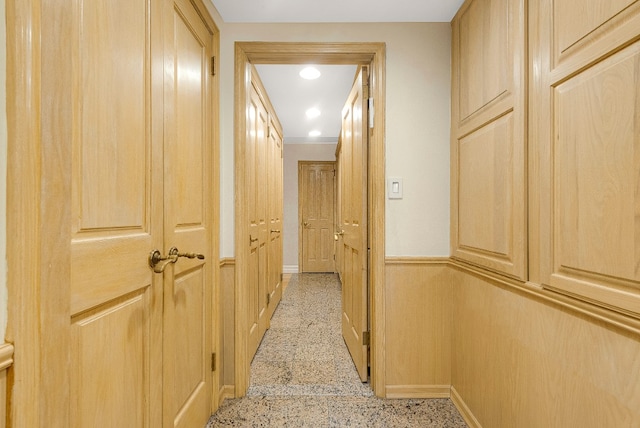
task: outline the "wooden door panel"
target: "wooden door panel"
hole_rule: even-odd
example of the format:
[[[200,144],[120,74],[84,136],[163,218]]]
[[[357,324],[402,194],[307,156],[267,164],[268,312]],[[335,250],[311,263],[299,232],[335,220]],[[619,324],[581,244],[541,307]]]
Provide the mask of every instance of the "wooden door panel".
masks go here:
[[[460,26],[459,34],[460,66],[459,115],[458,120],[462,121],[491,103],[510,90],[512,83],[509,73],[513,61],[510,46],[509,11],[511,2],[507,0],[476,0],[471,2],[464,12],[459,16]],[[477,70],[485,70],[480,74]]]
[[[553,141],[554,165],[554,269],[550,282],[552,286],[596,300],[604,300],[625,310],[640,312],[640,245],[636,238],[640,230],[635,220],[640,202],[636,185],[640,162],[638,151],[640,144],[640,126],[637,120],[640,107],[638,91],[630,91],[640,80],[640,43],[637,43],[555,87],[553,118],[557,136]]]
[[[270,114],[269,139],[269,159],[267,171],[268,177],[269,232],[268,255],[268,278],[267,291],[269,296],[268,303],[268,318],[271,318],[282,297],[283,243],[282,239],[283,221],[283,141],[281,127],[274,114]]]
[[[626,8],[632,4],[637,2],[637,0],[610,0],[606,1],[590,0],[556,0],[553,2],[554,12],[554,33],[556,36],[556,46],[559,53],[563,52],[580,40],[608,21]]]
[[[335,224],[334,216],[335,212],[335,162],[299,162],[299,211],[302,224],[301,229],[300,244],[301,252],[300,256],[302,272],[335,272],[335,262],[334,258],[335,250],[334,232]]]
[[[268,158],[267,141],[269,118],[265,105],[255,82],[251,83],[248,120],[247,159],[247,181],[249,188],[248,212],[249,216],[249,240],[248,244],[249,252],[248,263],[250,299],[249,318],[249,358],[253,357],[266,331],[269,322],[267,302],[268,288],[268,273],[267,269],[268,255],[268,210],[267,201],[268,183],[266,163]],[[255,74],[254,68],[251,74]]]
[[[545,0],[531,6],[532,22],[536,23],[532,49],[533,59],[541,66],[531,93],[531,165],[535,164],[531,204],[537,208],[531,215],[531,229],[534,240],[531,253],[535,263],[531,278],[550,290],[595,305],[596,310],[623,320],[620,314],[637,319],[640,313],[640,262],[638,244],[638,173],[640,169],[638,120],[640,107],[638,91],[640,52],[639,32],[640,24],[640,2],[623,0],[610,2]]]
[[[203,426],[209,418],[213,386],[211,361],[213,321],[212,310],[213,267],[216,261],[212,260],[213,210],[212,170],[213,142],[210,116],[213,111],[210,77],[210,60],[213,50],[213,32],[190,0],[174,0],[166,3],[165,77],[164,228],[165,253],[172,247],[177,247],[180,252],[202,254],[204,259],[181,257],[164,271],[163,369],[163,421],[165,427],[182,427]]]
[[[344,188],[341,193],[342,217],[342,255],[343,259],[342,308],[342,333],[361,380],[366,381],[368,377],[368,345],[362,338],[368,331],[368,283],[367,268],[368,258],[367,207],[367,171],[368,127],[367,123],[368,83],[367,69],[363,67],[359,72],[342,112],[341,151],[341,182]]]
[[[517,241],[521,238],[514,234],[514,217],[517,213],[518,206],[513,204],[514,194],[522,190],[518,188],[518,176],[513,175],[518,169],[514,163],[520,160],[516,157],[511,144],[513,140],[513,115],[509,113],[459,141],[458,156],[458,193],[459,197],[458,254],[464,254],[467,259],[502,271],[513,272],[522,261],[513,250],[518,248]]]
[[[454,84],[452,88],[452,111],[453,123],[451,145],[452,173],[452,220],[451,229],[452,257],[523,280],[527,274],[527,254],[526,117],[525,4],[524,0],[471,0],[464,4],[452,22],[452,64]]]
[[[153,380],[161,376],[162,346],[159,326],[161,322],[161,283],[148,267],[147,254],[162,243],[162,128],[162,111],[153,107],[158,103],[162,104],[162,80],[153,70],[152,56],[163,49],[159,31],[161,9],[155,1],[78,1],[72,44],[73,112],[71,261],[70,378],[71,426],[153,426],[161,423],[161,385]]]
[[[150,305],[148,293],[136,293],[115,301],[96,310],[74,317],[71,324],[71,398],[71,425],[76,427],[121,426],[143,427],[149,419],[149,407],[151,376],[149,369],[151,328],[149,309]]]

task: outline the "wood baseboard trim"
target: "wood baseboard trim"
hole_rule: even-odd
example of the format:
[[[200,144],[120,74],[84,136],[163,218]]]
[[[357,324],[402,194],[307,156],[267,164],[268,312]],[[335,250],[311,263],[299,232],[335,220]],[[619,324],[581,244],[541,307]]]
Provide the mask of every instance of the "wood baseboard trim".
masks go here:
[[[13,365],[14,346],[10,343],[5,343],[0,346],[0,370],[4,370],[8,368]]]
[[[235,266],[235,258],[221,258],[219,262],[219,265],[221,268],[227,266]]]
[[[452,395],[450,397],[453,403],[456,407],[467,424],[471,428],[483,428],[479,422],[475,417],[460,395],[457,391],[454,386],[451,386],[450,390]]]
[[[221,406],[223,404],[224,400],[229,399],[235,398],[235,386],[233,385],[224,385],[220,388],[219,395],[218,406]]]
[[[449,398],[451,394],[450,392],[451,386],[449,385],[387,385],[385,388],[385,398],[391,399],[412,398]]]

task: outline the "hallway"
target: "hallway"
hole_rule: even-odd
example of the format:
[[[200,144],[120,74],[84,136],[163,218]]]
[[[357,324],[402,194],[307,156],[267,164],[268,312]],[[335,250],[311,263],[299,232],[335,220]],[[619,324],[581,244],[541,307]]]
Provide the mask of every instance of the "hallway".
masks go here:
[[[341,335],[341,292],[340,283],[335,274],[294,274],[271,321],[271,327],[267,332],[252,363],[250,385],[246,398],[226,400],[216,414],[211,417],[207,427],[404,427],[467,427],[450,399],[419,399],[385,400],[374,397],[368,385],[361,383]]]

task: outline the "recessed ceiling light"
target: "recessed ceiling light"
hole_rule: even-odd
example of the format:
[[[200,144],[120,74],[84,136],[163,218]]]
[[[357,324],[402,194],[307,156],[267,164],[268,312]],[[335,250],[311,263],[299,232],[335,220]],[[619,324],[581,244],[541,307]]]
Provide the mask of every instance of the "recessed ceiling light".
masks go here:
[[[306,113],[307,118],[312,119],[320,116],[321,114],[320,110],[314,107],[307,110]]]
[[[315,68],[310,66],[311,67],[307,67],[300,71],[300,76],[305,79],[310,80],[317,79],[321,75],[320,71]]]
[[[321,132],[317,130],[312,130],[314,131],[310,131],[308,135],[310,136],[308,137],[319,137],[321,134]]]

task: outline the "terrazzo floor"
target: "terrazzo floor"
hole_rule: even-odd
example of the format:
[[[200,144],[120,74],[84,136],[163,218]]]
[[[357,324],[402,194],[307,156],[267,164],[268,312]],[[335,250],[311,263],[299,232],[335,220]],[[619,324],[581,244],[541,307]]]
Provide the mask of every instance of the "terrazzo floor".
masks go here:
[[[450,399],[379,399],[374,396],[368,384],[360,381],[341,334],[341,286],[336,274],[294,274],[272,319],[271,324],[251,364],[250,384],[246,398],[226,400],[216,414],[212,416],[205,428],[222,427],[441,427],[455,428],[467,426]]]

